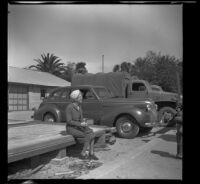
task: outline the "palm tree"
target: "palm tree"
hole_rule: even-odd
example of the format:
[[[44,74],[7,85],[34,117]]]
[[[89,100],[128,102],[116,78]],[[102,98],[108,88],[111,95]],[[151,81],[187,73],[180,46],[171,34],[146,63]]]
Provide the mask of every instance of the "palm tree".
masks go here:
[[[34,59],[37,63],[37,65],[32,65],[27,68],[31,68],[29,69],[34,68],[37,70],[45,72],[48,72],[54,75],[59,76],[60,76],[61,72],[64,70],[64,63],[60,63],[61,59],[60,59],[56,56],[53,54],[49,55],[51,54],[47,53],[46,57],[45,54],[41,55],[42,59],[43,60],[39,59]]]

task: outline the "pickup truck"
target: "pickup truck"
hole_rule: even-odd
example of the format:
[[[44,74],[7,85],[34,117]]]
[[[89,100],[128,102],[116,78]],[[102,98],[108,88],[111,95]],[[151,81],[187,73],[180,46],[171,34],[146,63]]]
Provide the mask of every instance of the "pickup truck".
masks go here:
[[[65,110],[68,104],[72,102],[69,96],[72,91],[78,89],[82,92],[83,98],[82,106],[84,118],[94,119],[94,124],[99,125],[103,125],[111,127],[116,127],[119,137],[126,138],[133,138],[138,135],[140,129],[151,130],[157,118],[157,107],[152,100],[148,99],[144,100],[136,100],[121,98],[117,98],[113,97],[111,93],[106,88],[102,86],[82,85],[72,86],[56,88],[57,89],[53,90],[47,98],[43,100],[39,107],[34,113],[33,118],[36,120],[58,122],[65,122],[66,120]]]

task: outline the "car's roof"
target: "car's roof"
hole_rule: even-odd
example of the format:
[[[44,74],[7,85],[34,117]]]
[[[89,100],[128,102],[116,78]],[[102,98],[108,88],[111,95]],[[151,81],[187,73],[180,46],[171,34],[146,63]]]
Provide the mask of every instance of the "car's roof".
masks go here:
[[[94,85],[73,85],[75,86],[70,86],[71,88],[84,87],[90,87],[88,88],[93,87],[94,87],[97,88],[95,87],[103,88],[101,87],[106,88],[104,86]],[[68,88],[69,88],[69,86],[65,87]]]
[[[98,88],[106,88],[103,86],[89,85],[76,85],[72,86],[60,87],[54,89],[53,91],[52,89],[52,92],[60,89],[75,88],[81,88],[82,87],[89,88],[93,87]]]

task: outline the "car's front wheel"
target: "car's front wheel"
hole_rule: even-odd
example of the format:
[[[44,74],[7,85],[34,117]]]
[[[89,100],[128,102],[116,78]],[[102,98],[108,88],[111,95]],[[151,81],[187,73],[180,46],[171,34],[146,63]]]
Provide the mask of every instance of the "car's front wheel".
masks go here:
[[[56,122],[56,120],[53,114],[51,113],[46,113],[44,116],[43,121],[48,122]]]
[[[136,120],[129,116],[125,115],[126,116],[121,116],[121,117],[117,119],[116,124],[117,134],[118,132],[119,137],[124,138],[132,139],[133,138],[137,136],[139,132],[139,128],[140,129],[137,123],[136,124]]]

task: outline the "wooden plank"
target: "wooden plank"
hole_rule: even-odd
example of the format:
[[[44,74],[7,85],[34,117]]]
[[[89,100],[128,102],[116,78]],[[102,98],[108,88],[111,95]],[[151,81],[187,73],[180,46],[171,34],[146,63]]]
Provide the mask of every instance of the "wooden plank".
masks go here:
[[[23,145],[19,146],[19,145],[13,148],[8,149],[8,163],[12,162],[26,158],[32,157],[33,156],[42,154],[48,152],[56,150],[63,148],[65,148],[71,145],[75,144],[75,140],[74,140],[73,136],[69,135],[58,138],[55,138],[48,141],[39,142],[34,144],[29,144],[22,146]]]
[[[37,155],[38,155],[51,151],[60,149],[75,144],[75,140],[74,140],[73,136],[64,134],[62,133],[66,131],[64,126],[57,125],[37,124],[32,124],[24,126],[12,127],[8,129],[8,163],[19,160]]]

